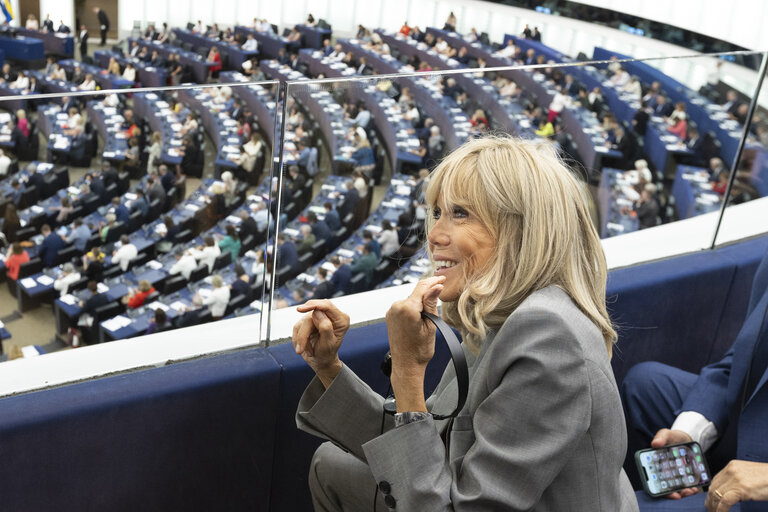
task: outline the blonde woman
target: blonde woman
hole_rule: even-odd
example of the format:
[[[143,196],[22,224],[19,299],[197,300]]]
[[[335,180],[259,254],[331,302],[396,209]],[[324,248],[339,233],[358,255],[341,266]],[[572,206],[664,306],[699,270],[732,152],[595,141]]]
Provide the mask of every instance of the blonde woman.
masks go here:
[[[147,170],[150,171],[156,168],[159,164],[160,159],[162,152],[162,133],[158,132],[153,132],[151,136],[151,142],[148,151]]]
[[[425,196],[431,212],[427,222],[429,251],[435,267],[434,275],[419,282],[409,297],[392,305],[386,316],[392,360],[392,382],[398,414],[382,419],[382,399],[338,359],[338,351],[350,319],[328,301],[310,301],[297,310],[310,313],[294,327],[294,346],[316,374],[300,401],[296,419],[301,429],[333,441],[318,448],[308,474],[316,510],[368,510],[378,486],[377,511],[396,506],[399,511],[445,510],[636,511],[639,505],[622,467],[627,445],[622,408],[609,360],[616,335],[605,308],[606,262],[578,180],[558,159],[551,145],[505,138],[474,139],[450,154],[433,172]],[[421,317],[422,311],[437,313],[438,297],[442,302],[442,317],[461,332],[471,370],[467,403],[454,420],[434,420],[428,410],[450,411],[456,400],[455,374],[450,366],[428,403],[423,394],[425,367],[434,354],[435,328]]]
[[[120,65],[117,61],[115,57],[110,57],[110,58],[107,70],[108,73],[111,74],[118,76],[121,76],[121,70]]]

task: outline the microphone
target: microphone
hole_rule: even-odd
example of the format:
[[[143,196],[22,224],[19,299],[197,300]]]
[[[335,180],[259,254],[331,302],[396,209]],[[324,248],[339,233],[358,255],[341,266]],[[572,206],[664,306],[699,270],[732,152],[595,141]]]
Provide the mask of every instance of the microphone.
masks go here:
[[[468,373],[468,367],[465,354],[457,337],[447,323],[435,315],[422,311],[421,316],[433,322],[437,329],[442,335],[449,350],[456,375],[458,390],[458,396],[456,408],[450,414],[439,414],[431,413],[435,420],[442,420],[456,417],[465,404],[468,393],[469,378]],[[392,367],[391,354],[388,350],[381,364],[381,369],[385,376],[391,377]],[[386,414],[394,415],[397,411],[396,404],[396,399],[394,396],[386,399],[383,407]]]

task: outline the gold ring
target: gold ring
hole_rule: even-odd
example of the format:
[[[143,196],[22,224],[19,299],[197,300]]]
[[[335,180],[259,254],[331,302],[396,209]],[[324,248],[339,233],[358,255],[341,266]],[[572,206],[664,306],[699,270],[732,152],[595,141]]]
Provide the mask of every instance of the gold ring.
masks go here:
[[[713,490],[714,495],[715,495],[718,500],[718,501],[722,500],[723,496],[719,490]]]

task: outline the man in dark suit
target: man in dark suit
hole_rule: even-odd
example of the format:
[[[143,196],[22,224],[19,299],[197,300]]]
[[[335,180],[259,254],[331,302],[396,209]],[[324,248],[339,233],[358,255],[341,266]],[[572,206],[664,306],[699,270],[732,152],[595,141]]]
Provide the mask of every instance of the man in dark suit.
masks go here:
[[[150,203],[158,201],[163,205],[166,197],[165,191],[161,183],[153,177],[149,177],[147,180],[147,184],[148,188],[147,193]]]
[[[298,253],[295,244],[282,233],[278,235],[277,260],[277,270],[281,269],[286,266],[288,266],[292,269],[296,269],[298,264]]]
[[[37,173],[36,164],[32,163],[26,168],[29,174],[27,180],[27,188],[34,186],[39,193],[42,191],[45,185],[45,177],[41,174]]]
[[[334,232],[338,231],[341,227],[341,221],[338,213],[333,208],[332,204],[329,202],[325,202],[324,207],[326,211],[325,222],[330,230]]]
[[[108,17],[104,10],[94,6],[93,12],[97,14],[98,20],[100,25],[100,29],[101,39],[100,46],[104,46],[106,43],[106,37],[110,27],[110,22]]]
[[[57,30],[58,33],[69,34],[71,31],[69,27],[65,24],[64,24],[63,20],[60,20],[60,24]]]
[[[616,136],[615,148],[622,153],[623,157],[622,168],[630,168],[636,158],[639,147],[637,142],[632,133],[625,133],[623,127],[619,125],[614,130],[615,138]]]
[[[45,19],[42,24],[41,28],[47,32],[51,33],[54,32],[54,26],[53,22],[50,18],[50,14],[47,14]]]
[[[168,169],[166,165],[163,164],[158,167],[158,172],[160,176],[160,181],[162,186],[166,193],[171,190],[175,184],[175,177]]]
[[[373,73],[373,68],[366,63],[368,62],[364,56],[360,58],[359,64],[357,68],[357,73],[360,75],[369,75]]]
[[[102,293],[98,293],[98,283],[94,280],[90,280],[87,285],[87,289],[91,292],[91,296],[86,300],[79,303],[82,310],[81,313],[93,314],[97,309],[109,303],[110,301],[106,294]]]
[[[255,240],[259,240],[259,231],[257,222],[249,215],[247,211],[243,210],[238,215],[241,220],[238,232],[239,237],[241,241],[245,240],[248,236],[252,236]]]
[[[118,222],[127,223],[130,218],[130,213],[127,207],[121,203],[120,197],[112,197],[112,206],[113,212]]]
[[[685,141],[686,146],[692,153],[691,157],[687,160],[691,165],[700,166],[704,166],[703,146],[704,148],[704,138],[700,136],[699,132],[697,128],[689,125],[687,129],[687,137]]]
[[[0,78],[3,82],[8,83],[15,81],[17,78],[18,74],[12,69],[10,64],[6,62],[2,68],[2,73],[0,74]]]
[[[57,233],[53,232],[48,224],[44,224],[41,228],[41,233],[44,237],[39,247],[38,255],[41,259],[44,267],[52,267],[56,265],[58,254],[60,250],[64,248],[66,244],[62,238]]]
[[[92,192],[97,195],[103,199],[106,193],[106,188],[103,181],[100,177],[95,174],[91,173],[91,174],[86,175],[86,180]]]
[[[668,102],[666,97],[662,94],[659,94],[657,98],[657,104],[653,111],[654,115],[661,117],[667,117],[671,114],[674,109],[672,103]]]
[[[359,194],[352,180],[346,180],[345,185],[346,191],[343,195],[343,200],[337,207],[340,216],[343,220],[349,213],[353,213],[356,209],[359,202]]]
[[[25,189],[25,185],[16,179],[13,179],[11,183],[12,191],[10,195],[10,198],[16,207],[19,208]]]
[[[101,176],[104,183],[107,188],[112,184],[118,184],[119,180],[119,174],[116,169],[112,166],[108,160],[103,160],[101,166]]]
[[[307,220],[310,225],[312,232],[315,236],[316,240],[325,240],[327,248],[332,239],[332,232],[324,220],[319,220],[314,212],[310,212],[307,216]]]
[[[85,24],[82,24],[80,30],[78,37],[79,42],[80,56],[82,60],[87,54],[88,52],[88,33]]]
[[[333,256],[330,261],[336,268],[334,273],[331,278],[331,282],[333,285],[333,293],[340,292],[338,291],[346,292],[351,276],[351,268],[337,256]]]
[[[756,271],[752,284],[745,320],[731,347],[722,359],[701,369],[697,375],[656,362],[645,362],[634,366],[623,380],[621,391],[629,425],[643,437],[644,446],[657,448],[676,443],[695,441],[700,443],[715,474],[708,493],[683,491],[681,501],[652,500],[638,493],[641,510],[704,510],[705,499],[708,510],[736,510],[730,507],[741,501],[739,511],[766,511],[768,472],[768,445],[765,441],[765,434],[768,430],[768,326],[765,321],[768,304],[768,253]]]
[[[312,299],[324,299],[331,298],[334,293],[334,286],[332,282],[327,279],[328,272],[324,267],[319,267],[317,276],[318,282],[312,294]]]

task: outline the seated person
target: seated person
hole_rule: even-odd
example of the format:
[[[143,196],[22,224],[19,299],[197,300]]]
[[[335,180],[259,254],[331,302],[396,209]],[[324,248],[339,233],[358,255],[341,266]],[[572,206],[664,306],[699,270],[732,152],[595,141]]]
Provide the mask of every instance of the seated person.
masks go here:
[[[140,280],[137,289],[131,289],[128,295],[127,295],[122,298],[122,302],[129,308],[137,308],[143,306],[147,297],[156,291],[149,281]]]
[[[20,242],[14,242],[9,249],[6,255],[5,262],[6,274],[8,278],[14,281],[18,279],[19,270],[21,265],[28,262],[30,259],[28,254]]]
[[[186,252],[181,248],[178,247],[174,255],[176,261],[171,267],[168,272],[171,275],[181,274],[184,278],[188,280],[192,271],[197,267],[197,263],[194,257]]]
[[[162,308],[158,307],[154,312],[153,318],[148,327],[145,334],[151,334],[165,330],[166,330],[171,326],[167,321],[167,316],[165,312]]]
[[[132,244],[128,235],[124,234],[120,236],[120,247],[114,251],[111,262],[119,266],[124,273],[128,268],[132,260],[136,259],[138,254],[138,250],[136,246]]]
[[[730,511],[741,501],[741,511],[765,510],[768,500],[768,453],[764,435],[768,430],[768,388],[766,376],[768,369],[768,326],[765,321],[768,304],[768,254],[765,255],[755,274],[744,323],[731,348],[721,360],[704,367],[697,375],[658,362],[644,362],[632,367],[620,387],[629,426],[642,436],[647,446],[658,448],[677,443],[697,441],[708,454],[711,470],[715,475],[707,493],[689,488],[670,496],[680,501],[654,500],[638,492],[640,510],[691,511]]]
[[[81,276],[79,272],[76,271],[74,265],[67,261],[62,268],[62,275],[54,281],[53,286],[55,290],[59,291],[61,296],[67,295],[70,286],[80,280]]]

